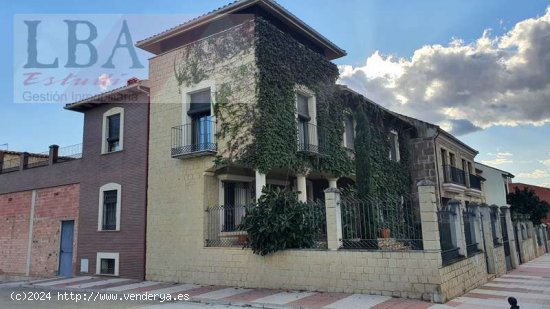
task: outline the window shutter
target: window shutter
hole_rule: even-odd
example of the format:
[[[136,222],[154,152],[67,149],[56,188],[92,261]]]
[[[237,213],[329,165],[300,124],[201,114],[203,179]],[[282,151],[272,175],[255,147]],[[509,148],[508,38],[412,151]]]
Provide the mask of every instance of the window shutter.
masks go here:
[[[211,105],[211,93],[210,89],[209,89],[198,92],[196,92],[190,95],[191,101],[190,108],[187,115],[192,115],[200,113],[210,113]]]
[[[305,96],[300,94],[297,94],[297,106],[298,114],[299,116],[307,118],[309,120],[311,117],[309,111],[308,101],[309,101],[308,97]]]

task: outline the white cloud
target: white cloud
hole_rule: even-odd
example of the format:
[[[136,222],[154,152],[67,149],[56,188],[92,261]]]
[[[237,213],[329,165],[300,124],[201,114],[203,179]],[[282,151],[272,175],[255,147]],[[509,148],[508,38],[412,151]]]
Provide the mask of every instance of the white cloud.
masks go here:
[[[98,77],[98,84],[101,90],[104,91],[105,91],[111,86],[112,82],[110,77],[111,76],[105,73]]]
[[[520,173],[516,175],[516,177],[521,178],[540,179],[550,177],[550,175],[547,171],[539,169],[537,169],[531,172]]]
[[[550,122],[550,48],[550,6],[543,16],[524,20],[518,23],[502,36],[492,36],[489,29],[485,30],[480,38],[469,44],[455,37],[447,46],[439,45],[427,45],[420,48],[409,58],[400,58],[393,56],[385,56],[377,51],[368,58],[364,66],[355,67],[347,65],[340,67],[341,76],[340,82],[393,110],[434,123],[447,125],[456,134],[464,134],[496,125],[515,126],[522,124],[542,125]]]
[[[488,154],[493,157],[494,155],[495,159],[489,160],[483,160],[481,161],[483,164],[495,166],[493,165],[499,165],[513,162],[511,158],[514,154],[507,152],[499,152],[496,154]]]
[[[544,165],[548,166],[549,168],[550,166],[550,159],[548,159],[544,160],[538,161]]]

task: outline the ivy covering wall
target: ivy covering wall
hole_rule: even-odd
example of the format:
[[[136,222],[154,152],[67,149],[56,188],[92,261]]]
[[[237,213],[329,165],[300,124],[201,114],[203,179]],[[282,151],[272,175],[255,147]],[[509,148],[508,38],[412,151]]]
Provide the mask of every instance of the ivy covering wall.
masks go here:
[[[218,165],[233,164],[247,166],[265,173],[277,168],[288,169],[298,172],[316,171],[337,177],[356,175],[357,190],[362,195],[376,196],[391,195],[404,195],[410,192],[411,184],[409,148],[410,127],[385,110],[357,95],[351,96],[336,85],[339,73],[337,66],[318,53],[313,51],[263,18],[258,17],[226,33],[209,37],[196,47],[184,49],[176,58],[174,68],[178,85],[192,85],[209,78],[215,71],[227,71],[225,80],[217,80],[216,101],[213,110],[218,121],[217,136],[220,151],[214,162]],[[327,156],[308,156],[297,151],[296,86],[302,86],[315,93],[317,105],[317,124],[326,138]],[[356,121],[355,159],[350,158],[342,144],[344,116],[350,113]],[[388,157],[390,144],[387,134],[391,130],[398,130],[401,162],[390,161]],[[252,53],[255,58],[251,61],[246,60]]]

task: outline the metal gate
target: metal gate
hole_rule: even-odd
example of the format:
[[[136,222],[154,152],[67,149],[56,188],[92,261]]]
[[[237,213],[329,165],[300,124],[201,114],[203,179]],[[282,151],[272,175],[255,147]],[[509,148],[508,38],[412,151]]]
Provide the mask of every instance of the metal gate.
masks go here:
[[[512,269],[511,254],[511,253],[509,241],[508,231],[505,214],[501,214],[500,218],[501,222],[502,240],[502,242],[504,247],[506,266],[507,271]]]

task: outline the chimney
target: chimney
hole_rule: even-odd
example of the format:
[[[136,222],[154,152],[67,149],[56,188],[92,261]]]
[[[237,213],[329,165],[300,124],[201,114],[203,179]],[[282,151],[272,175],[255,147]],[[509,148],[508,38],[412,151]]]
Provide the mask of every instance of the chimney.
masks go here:
[[[133,77],[127,80],[127,86],[129,86],[133,84],[139,83],[141,81],[138,79],[139,78]]]

